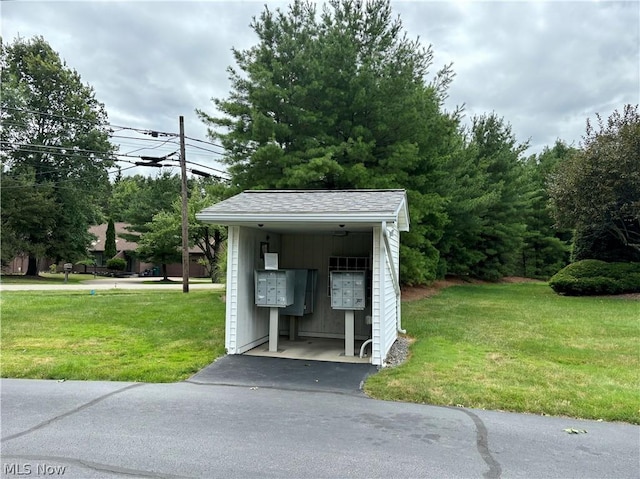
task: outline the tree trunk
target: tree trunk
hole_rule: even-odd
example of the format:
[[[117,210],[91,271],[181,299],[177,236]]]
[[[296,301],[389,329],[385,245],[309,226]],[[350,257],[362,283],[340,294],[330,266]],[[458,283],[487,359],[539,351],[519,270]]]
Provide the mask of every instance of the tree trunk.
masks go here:
[[[162,264],[163,279],[164,281],[168,281],[167,266],[166,264]]]
[[[220,282],[220,274],[219,270],[218,265],[221,243],[221,233],[216,229],[214,232],[213,257],[211,263],[211,273],[212,282]]]
[[[27,272],[26,273],[27,276],[37,276],[38,274],[38,263],[37,258],[33,256],[29,256]]]

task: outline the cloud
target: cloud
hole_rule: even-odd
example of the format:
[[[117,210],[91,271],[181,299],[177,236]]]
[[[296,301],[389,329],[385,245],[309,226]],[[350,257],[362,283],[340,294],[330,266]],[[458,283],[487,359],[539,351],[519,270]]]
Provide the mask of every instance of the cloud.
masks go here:
[[[449,91],[448,109],[465,103],[467,118],[493,111],[511,123],[518,141],[532,140],[529,153],[536,153],[559,138],[576,145],[584,131],[585,120],[598,112],[606,116],[626,103],[640,102],[640,9],[636,2],[461,2],[393,1],[392,8],[401,18],[410,38],[419,36],[424,45],[432,44],[435,55],[433,71],[453,61],[456,77]],[[25,37],[40,35],[95,89],[97,98],[105,104],[112,123],[164,131],[178,131],[178,116],[184,115],[188,136],[205,139],[206,127],[193,112],[197,108],[213,113],[212,97],[227,97],[231,87],[226,69],[234,64],[231,48],[247,49],[258,41],[248,24],[265,8],[262,2],[247,1],[152,2],[3,2],[1,23],[5,42],[19,34]],[[286,2],[268,2],[270,10],[288,7]]]

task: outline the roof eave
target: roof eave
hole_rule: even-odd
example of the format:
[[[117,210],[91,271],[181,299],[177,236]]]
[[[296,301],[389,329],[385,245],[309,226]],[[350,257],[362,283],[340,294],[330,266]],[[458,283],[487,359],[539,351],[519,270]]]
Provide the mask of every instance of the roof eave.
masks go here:
[[[326,224],[355,223],[378,224],[384,221],[397,221],[397,216],[392,213],[387,213],[347,214],[343,213],[330,215],[309,213],[301,214],[290,213],[286,214],[273,214],[255,213],[249,214],[227,213],[208,213],[204,211],[196,214],[196,219],[206,223],[226,225],[231,225],[253,223],[259,224],[280,223],[303,223]]]

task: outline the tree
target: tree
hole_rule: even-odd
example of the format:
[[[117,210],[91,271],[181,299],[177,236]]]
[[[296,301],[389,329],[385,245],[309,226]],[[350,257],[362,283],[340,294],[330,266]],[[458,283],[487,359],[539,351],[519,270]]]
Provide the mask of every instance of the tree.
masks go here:
[[[99,205],[108,190],[108,167],[113,165],[113,147],[109,142],[106,113],[103,105],[96,100],[93,88],[82,83],[79,73],[68,67],[41,36],[29,40],[17,39],[10,45],[1,45],[0,55],[2,92],[0,115],[1,131],[0,136],[2,168],[2,238],[10,238],[9,244],[11,248],[29,255],[28,275],[36,275],[38,271],[38,259],[45,257],[72,262],[85,257],[91,239],[87,228],[101,219]]]
[[[226,239],[227,233],[226,227],[202,223],[196,219],[196,213],[222,200],[227,189],[222,183],[205,180],[200,180],[194,186],[189,197],[188,208],[188,217],[189,245],[194,245],[201,249],[205,257],[202,263],[211,278],[212,282],[222,282],[220,267],[222,248],[223,243]],[[181,204],[176,201],[174,208],[174,214],[178,223],[181,224]]]
[[[105,241],[104,254],[106,259],[110,259],[117,255],[116,241],[116,237],[114,221],[110,218],[108,222],[105,237]]]
[[[315,3],[295,0],[286,12],[266,10],[250,24],[259,41],[257,45],[245,51],[233,50],[238,69],[228,68],[233,91],[228,98],[213,100],[222,116],[214,117],[200,110],[198,115],[210,126],[209,135],[223,144],[235,189],[294,188],[337,189],[360,188],[405,188],[408,192],[412,230],[403,236],[401,248],[401,278],[406,283],[423,283],[435,278],[439,254],[434,245],[441,237],[446,220],[443,200],[434,187],[443,175],[442,158],[450,153],[458,127],[458,114],[444,114],[442,107],[452,75],[449,65],[426,81],[434,57],[432,50],[406,38],[399,18],[393,19],[389,0],[362,2],[331,0],[318,16]]]
[[[640,117],[638,106],[626,105],[621,113],[615,110],[605,122],[600,115],[596,115],[597,122],[595,126],[588,120],[580,151],[562,163],[551,179],[549,191],[556,221],[560,227],[575,228],[574,259],[592,258],[613,261],[640,260]]]
[[[108,203],[107,209],[114,220],[129,223],[129,233],[120,235],[125,239],[136,242],[140,240],[140,235],[146,232],[155,214],[164,211],[170,211],[175,200],[181,196],[181,180],[180,176],[167,171],[163,171],[154,177],[138,175],[117,179],[112,188],[112,193]]]
[[[521,155],[527,145],[518,144],[509,124],[494,114],[473,117],[471,130],[464,150],[452,158],[449,165],[450,178],[442,184],[448,188],[446,210],[449,221],[442,239],[437,245],[441,250],[445,272],[493,280],[514,273],[518,253],[522,248],[526,214],[531,208],[530,200],[531,192],[528,184],[525,180],[525,170]]]
[[[538,155],[532,155],[525,163],[527,179],[532,188],[531,207],[526,218],[526,228],[521,256],[521,261],[519,274],[528,277],[548,279],[568,264],[569,260],[572,230],[557,228],[549,204],[549,197],[547,186],[550,177],[558,169],[560,165],[575,153],[575,149],[558,140],[552,148],[545,147],[542,153]]]
[[[162,265],[162,273],[165,281],[168,280],[167,265],[176,262],[181,262],[182,257],[181,248],[181,236],[180,223],[176,224],[174,215],[169,212],[161,211],[155,215],[150,223],[146,227],[147,230],[141,237],[136,251],[141,258],[146,261]]]

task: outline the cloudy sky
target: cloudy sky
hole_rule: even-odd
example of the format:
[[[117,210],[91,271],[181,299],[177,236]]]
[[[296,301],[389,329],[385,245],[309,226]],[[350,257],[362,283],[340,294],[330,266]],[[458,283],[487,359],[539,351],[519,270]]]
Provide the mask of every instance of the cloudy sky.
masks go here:
[[[640,102],[640,3],[636,1],[456,1],[391,1],[395,13],[399,15],[409,36],[432,46],[435,54],[434,72],[444,64],[452,63],[456,76],[450,89],[447,109],[464,104],[467,117],[494,112],[510,123],[519,142],[530,141],[529,154],[538,153],[559,138],[578,147],[587,120],[599,112],[605,117],[625,104]],[[207,140],[206,128],[193,111],[197,108],[214,113],[211,97],[226,98],[231,88],[225,68],[234,64],[230,48],[247,49],[258,42],[248,24],[265,8],[286,8],[288,2],[258,1],[39,1],[15,0],[0,2],[1,30],[4,42],[41,35],[82,78],[95,89],[98,100],[104,103],[112,124],[151,130],[178,132],[178,116],[184,115],[186,135],[192,138],[187,155],[194,162],[217,167],[220,149],[194,140]],[[159,156],[176,147],[132,138],[148,138],[127,130],[118,130],[121,152]],[[137,150],[153,144],[155,150]]]

